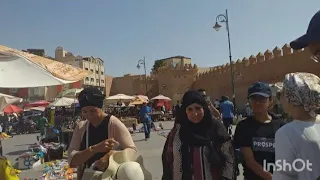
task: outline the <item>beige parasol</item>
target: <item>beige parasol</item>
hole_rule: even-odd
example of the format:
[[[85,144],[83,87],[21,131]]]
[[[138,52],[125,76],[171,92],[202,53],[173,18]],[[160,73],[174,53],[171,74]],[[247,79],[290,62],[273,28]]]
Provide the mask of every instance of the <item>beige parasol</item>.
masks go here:
[[[1,45],[0,46],[0,87],[9,88],[39,87],[44,86],[48,86],[64,84],[72,83],[81,80],[87,76],[91,74],[89,71],[56,61],[43,57],[35,55]]]

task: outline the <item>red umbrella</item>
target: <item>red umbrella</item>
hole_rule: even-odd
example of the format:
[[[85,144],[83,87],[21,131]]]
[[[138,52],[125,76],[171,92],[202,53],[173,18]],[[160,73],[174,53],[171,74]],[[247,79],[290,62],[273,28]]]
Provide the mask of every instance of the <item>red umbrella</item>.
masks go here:
[[[3,111],[4,113],[9,114],[14,113],[18,113],[24,110],[22,110],[22,109],[16,106],[10,104],[10,105],[7,106]]]
[[[51,103],[43,100],[40,101],[32,102],[33,103],[28,103],[24,106],[25,108],[28,107],[45,107],[49,105]]]

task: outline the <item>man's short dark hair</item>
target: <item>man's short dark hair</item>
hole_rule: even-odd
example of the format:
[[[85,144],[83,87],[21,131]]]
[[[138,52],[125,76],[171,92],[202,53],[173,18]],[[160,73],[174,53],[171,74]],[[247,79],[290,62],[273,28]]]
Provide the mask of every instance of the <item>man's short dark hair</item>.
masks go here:
[[[198,92],[205,92],[205,89],[198,89]]]

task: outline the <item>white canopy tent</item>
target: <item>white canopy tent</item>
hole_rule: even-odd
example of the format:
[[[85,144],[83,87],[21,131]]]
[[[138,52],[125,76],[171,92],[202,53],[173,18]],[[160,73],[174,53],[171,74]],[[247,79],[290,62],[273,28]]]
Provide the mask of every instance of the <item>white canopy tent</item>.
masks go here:
[[[133,97],[140,99],[144,101],[149,101],[149,98],[147,96],[141,95],[136,95]]]
[[[57,95],[57,98],[65,97],[72,98],[76,98],[79,93],[84,89],[82,88],[80,89],[74,88],[70,89],[68,89],[64,91],[63,91]]]
[[[6,108],[9,104],[20,103],[24,100],[21,98],[16,97],[9,95],[0,93],[0,112],[2,112],[4,108]]]
[[[118,95],[111,96],[105,99],[105,103],[107,104],[111,104],[116,103],[120,101],[122,103],[130,102],[136,98],[134,96],[130,96],[123,94],[116,94]]]
[[[78,100],[74,98],[73,98],[61,97],[63,98],[59,98],[55,100],[55,101],[48,105],[50,107],[57,107],[68,106],[72,106],[74,104],[78,103]]]
[[[17,50],[0,45],[0,87],[5,88],[17,88],[34,87],[38,87],[58,85],[72,83],[81,80],[92,73],[76,67],[46,58],[38,56]]]
[[[151,99],[149,100],[166,100],[170,101],[172,100],[168,97],[161,95],[157,95],[159,96],[154,97]]]
[[[43,111],[41,112],[45,111],[45,107],[28,107],[23,110],[25,111],[32,111],[30,110]]]

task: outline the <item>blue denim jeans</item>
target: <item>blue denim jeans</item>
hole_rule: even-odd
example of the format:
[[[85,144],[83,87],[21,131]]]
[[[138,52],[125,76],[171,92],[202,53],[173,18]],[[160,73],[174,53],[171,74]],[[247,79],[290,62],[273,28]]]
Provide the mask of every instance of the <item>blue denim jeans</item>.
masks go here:
[[[144,122],[143,123],[143,124],[145,136],[146,140],[148,138],[150,138],[151,128],[151,121],[146,121]]]

